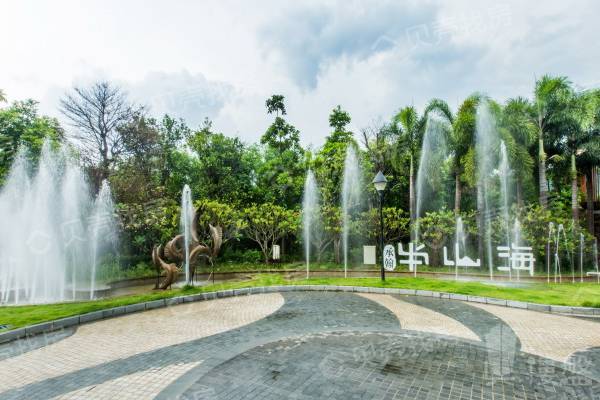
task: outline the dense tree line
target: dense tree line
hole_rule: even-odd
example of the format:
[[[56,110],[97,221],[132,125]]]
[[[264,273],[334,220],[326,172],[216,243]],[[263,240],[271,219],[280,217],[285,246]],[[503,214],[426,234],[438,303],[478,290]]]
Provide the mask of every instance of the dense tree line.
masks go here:
[[[184,184],[190,185],[196,202],[203,209],[202,222],[217,222],[224,227],[225,243],[223,258],[240,261],[268,261],[273,243],[281,244],[287,259],[300,258],[300,207],[305,175],[308,168],[313,170],[321,190],[321,234],[315,238],[316,258],[340,262],[341,232],[341,184],[346,150],[350,145],[357,149],[364,178],[361,183],[367,202],[353,222],[353,234],[375,243],[379,221],[373,209],[377,202],[370,180],[381,169],[389,181],[384,207],[386,241],[408,240],[416,215],[415,210],[416,178],[427,121],[433,116],[444,125],[445,139],[451,156],[439,166],[447,175],[429,183],[444,196],[434,210],[422,217],[423,236],[433,246],[442,246],[452,236],[455,215],[462,215],[470,232],[475,233],[479,208],[477,180],[478,168],[475,143],[477,107],[484,101],[488,102],[500,135],[506,146],[513,172],[511,179],[517,205],[511,212],[520,215],[530,242],[543,254],[544,224],[552,220],[570,225],[573,232],[583,226],[593,235],[593,195],[591,191],[594,168],[600,161],[600,90],[576,91],[567,78],[544,76],[537,81],[530,98],[514,97],[500,104],[479,93],[468,96],[455,111],[442,99],[432,99],[422,111],[412,106],[402,107],[386,121],[366,127],[357,132],[348,131],[352,116],[339,105],[331,111],[324,144],[315,150],[301,147],[299,130],[288,122],[284,95],[274,95],[265,101],[266,111],[273,119],[258,143],[249,143],[215,130],[207,118],[200,127],[189,127],[186,122],[167,115],[155,119],[143,105],[131,104],[121,89],[107,82],[73,90],[61,100],[61,110],[70,124],[68,137],[56,119],[39,115],[35,100],[18,101],[0,108],[0,183],[4,181],[16,152],[23,147],[34,160],[45,139],[69,143],[79,154],[96,188],[104,178],[110,180],[123,226],[123,253],[133,260],[147,260],[153,244],[170,239],[178,230],[180,194]],[[579,182],[586,182],[587,192],[583,194]],[[7,103],[4,94],[0,91],[0,102]]]

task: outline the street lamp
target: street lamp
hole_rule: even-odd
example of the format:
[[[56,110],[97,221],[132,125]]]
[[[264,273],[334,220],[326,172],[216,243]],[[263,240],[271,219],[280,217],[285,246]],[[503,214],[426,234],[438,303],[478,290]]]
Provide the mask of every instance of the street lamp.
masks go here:
[[[382,256],[381,273],[381,277],[382,281],[385,281],[384,256],[383,258],[384,239],[383,232],[384,232],[383,223],[383,215],[382,211],[384,190],[387,184],[387,180],[381,170],[380,170],[375,177],[372,182],[374,184],[375,188],[379,194],[379,206],[380,228],[380,249]]]

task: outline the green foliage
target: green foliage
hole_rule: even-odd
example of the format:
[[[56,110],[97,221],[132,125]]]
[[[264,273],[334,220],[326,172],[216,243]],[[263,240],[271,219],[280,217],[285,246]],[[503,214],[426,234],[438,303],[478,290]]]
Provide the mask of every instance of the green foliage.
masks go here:
[[[64,134],[63,130],[56,119],[38,115],[37,105],[38,103],[32,100],[18,101],[13,103],[8,107],[0,110],[0,186],[3,183],[15,157],[19,149],[23,148],[30,160],[36,163],[42,148],[43,143],[47,138],[55,143],[64,140]]]
[[[269,263],[269,258],[272,252],[272,245],[275,244],[286,235],[296,232],[299,226],[299,217],[298,213],[270,203],[264,203],[259,205],[253,205],[245,209],[243,213],[245,220],[245,231],[248,237],[259,245],[263,253],[265,262]]]

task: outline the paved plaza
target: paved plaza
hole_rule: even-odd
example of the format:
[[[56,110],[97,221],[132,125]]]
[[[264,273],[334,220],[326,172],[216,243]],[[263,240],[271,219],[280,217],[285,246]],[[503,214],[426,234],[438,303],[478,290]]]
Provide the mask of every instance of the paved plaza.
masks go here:
[[[21,340],[0,346],[0,399],[405,399],[600,399],[600,322],[518,309],[444,299],[395,295],[328,292],[283,292],[226,298],[178,305],[86,324],[76,328]]]

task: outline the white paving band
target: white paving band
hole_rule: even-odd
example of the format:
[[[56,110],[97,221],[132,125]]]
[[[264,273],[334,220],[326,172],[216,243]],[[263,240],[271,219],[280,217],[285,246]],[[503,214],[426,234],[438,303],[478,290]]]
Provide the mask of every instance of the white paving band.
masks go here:
[[[600,346],[600,325],[595,322],[569,317],[512,308],[481,304],[469,303],[469,305],[482,309],[500,318],[511,327],[521,342],[521,351],[559,361],[564,363],[572,353],[592,347]]]
[[[285,303],[283,297],[277,293],[235,297],[185,304],[122,316],[117,319],[104,320],[80,326],[75,334],[60,341],[26,353],[0,361],[0,388],[4,391],[119,359],[204,337],[210,336],[243,326],[262,319],[276,311]]]
[[[390,310],[398,319],[402,328],[405,329],[459,337],[465,339],[479,341],[479,337],[471,330],[459,322],[447,316],[424,307],[405,302],[389,295],[373,294],[359,294],[363,297],[378,303]]]

